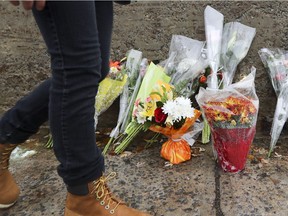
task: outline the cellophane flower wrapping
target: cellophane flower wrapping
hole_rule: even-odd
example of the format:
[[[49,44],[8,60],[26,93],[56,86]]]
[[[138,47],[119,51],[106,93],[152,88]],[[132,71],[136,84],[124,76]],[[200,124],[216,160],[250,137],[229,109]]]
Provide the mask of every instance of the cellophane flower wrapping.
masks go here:
[[[288,116],[288,51],[283,50],[274,48],[274,49],[263,48],[258,52],[271,80],[273,87],[277,96],[277,103],[270,133],[271,137],[269,156],[270,156],[272,152],[275,147],[281,133],[284,125],[287,120]]]
[[[148,128],[155,132],[160,133],[168,137],[168,139],[164,144],[163,142],[162,147],[160,153],[161,157],[169,161],[173,164],[178,164],[186,161],[191,159],[191,149],[189,143],[184,139],[182,137],[195,122],[199,117],[202,113],[198,110],[194,109],[194,114],[193,118],[188,118],[186,119],[184,124],[178,129],[174,129],[173,127],[163,127],[159,125],[152,125]]]
[[[256,29],[242,24],[238,22],[229,22],[224,25],[222,40],[221,50],[220,63],[223,67],[223,86],[225,87],[231,84],[233,80],[237,66],[244,58],[247,54],[249,50],[254,37],[256,33]]]
[[[168,59],[160,63],[166,70],[171,77],[170,83],[175,87],[175,92],[181,96],[194,98],[194,94],[197,94],[200,86],[207,87],[207,76],[210,75],[210,69],[208,70],[209,66],[205,46],[206,42],[197,40],[180,35],[173,35],[171,41],[169,51],[169,55]],[[203,128],[202,135],[202,143],[208,143],[210,139],[209,127],[207,122]]]
[[[279,138],[285,123],[287,121],[288,115],[288,83],[286,83],[281,89],[280,93],[277,99],[277,103],[275,112],[270,133],[271,137],[270,145],[269,158]]]
[[[208,5],[205,9],[204,14],[205,27],[205,31],[207,46],[207,51],[208,61],[212,71],[211,77],[209,77],[209,79],[208,86],[211,88],[218,89],[217,72],[219,67],[220,61],[221,45],[224,20],[224,15],[219,12],[213,8],[209,6]]]
[[[144,130],[142,122],[138,123],[133,116],[133,114],[136,108],[134,103],[138,103],[140,101],[145,101],[149,96],[149,95],[153,89],[157,82],[169,82],[171,78],[164,72],[164,68],[151,62],[147,69],[147,70],[141,83],[136,95],[136,100],[133,100],[132,113],[132,117],[124,131],[125,132],[125,136],[124,138],[114,150],[116,154],[120,154],[121,153],[126,149],[131,142],[140,132]]]
[[[132,114],[133,106],[137,94],[139,90],[142,79],[145,73],[140,73],[141,69],[141,67],[145,68],[144,71],[146,70],[145,59],[142,58],[142,52],[135,50],[131,50],[128,57],[127,64],[127,69],[131,68],[129,69],[130,73],[128,74],[129,80],[127,88],[128,88],[128,97],[126,103],[127,103],[125,111],[123,117],[123,121],[121,125],[120,132],[121,133],[123,133],[130,122],[132,118]],[[126,101],[122,102],[123,103]]]
[[[127,81],[120,96],[120,102],[118,118],[116,127],[111,131],[110,135],[111,139],[110,138],[109,143],[118,136],[120,132],[124,132],[124,130],[120,131],[121,127],[127,123],[128,119],[129,111],[128,107],[132,98],[133,93],[134,91],[138,91],[138,86],[135,86],[137,81],[137,76],[138,78],[140,69],[140,64],[142,60],[142,52],[135,50],[131,49],[128,53],[127,61],[125,66],[126,68],[127,77]]]
[[[283,50],[276,48],[269,49],[267,48],[263,48],[258,51],[258,52],[263,63],[268,73],[274,89],[277,96],[279,95],[283,85],[287,83],[288,75],[288,51]]]
[[[125,85],[126,85],[127,81],[127,77],[128,77],[125,70],[125,63],[119,61],[112,62],[111,60],[110,65],[110,70],[106,78],[101,81],[99,85],[97,94],[95,98],[95,113],[94,117],[95,121],[95,128],[96,128],[98,121],[98,116],[107,110],[112,104],[115,100],[123,91]]]
[[[216,150],[218,161],[223,170],[229,172],[237,172],[244,169],[251,144],[254,138],[256,130],[256,124],[259,105],[259,100],[256,94],[254,85],[255,71],[253,71],[246,78],[223,89],[219,90],[201,88],[196,98],[210,126],[214,148]]]
[[[180,35],[173,35],[171,41],[169,52],[169,58],[164,62],[164,66],[168,72],[171,76],[171,80],[170,83],[174,86],[176,91],[181,95],[186,97],[190,97],[194,94],[196,90],[194,87],[195,79],[199,77],[202,72],[203,74],[205,69],[208,65],[207,59],[203,57],[204,51],[205,42],[196,40]]]
[[[191,157],[191,150],[189,144],[185,139],[181,138],[200,116],[200,111],[193,108],[190,99],[182,96],[177,96],[173,94],[173,86],[160,80],[158,80],[155,86],[150,93],[144,100],[140,98],[136,100],[133,114],[135,121],[139,125],[143,125],[143,128],[146,128],[158,133],[161,133],[168,137],[168,141],[162,145],[161,154],[162,157],[170,161],[171,163],[176,164],[189,160]]]

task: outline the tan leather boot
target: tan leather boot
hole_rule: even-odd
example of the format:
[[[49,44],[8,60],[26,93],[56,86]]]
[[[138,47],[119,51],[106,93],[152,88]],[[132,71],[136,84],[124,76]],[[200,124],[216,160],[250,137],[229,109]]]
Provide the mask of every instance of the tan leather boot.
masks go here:
[[[103,176],[96,180],[88,184],[89,194],[84,196],[80,196],[74,195],[68,192],[65,211],[65,216],[112,216],[110,215],[119,216],[149,216],[151,215],[136,210],[132,208],[130,208],[124,203],[118,199],[113,196],[105,182],[111,178],[115,177],[116,173],[111,173],[106,177]]]
[[[13,205],[17,200],[19,196],[20,192],[19,188],[16,183],[8,169],[9,165],[9,160],[11,153],[16,147],[18,145],[6,144],[0,144],[0,209],[3,208],[7,208]]]

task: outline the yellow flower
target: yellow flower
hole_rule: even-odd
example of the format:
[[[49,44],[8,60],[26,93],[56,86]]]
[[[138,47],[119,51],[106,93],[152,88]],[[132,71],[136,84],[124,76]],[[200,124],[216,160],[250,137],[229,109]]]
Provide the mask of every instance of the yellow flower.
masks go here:
[[[163,95],[163,86],[166,90],[166,92],[172,91],[173,86],[167,83],[160,80],[158,80],[157,83],[159,85],[160,89],[159,89],[161,94]]]
[[[233,120],[231,121],[231,125],[236,126],[236,122],[237,121]]]
[[[160,80],[159,81],[158,79],[156,88],[151,91],[154,92],[158,92],[160,95],[151,93],[150,96],[154,101],[161,101],[161,98],[164,94],[166,92],[168,100],[172,100],[173,98],[173,94],[172,90],[173,86]]]
[[[154,112],[157,107],[156,102],[150,97],[148,97],[145,102],[144,104],[144,108],[142,112],[141,111],[141,116],[149,117],[147,118],[151,120],[152,120],[153,115],[154,117]]]

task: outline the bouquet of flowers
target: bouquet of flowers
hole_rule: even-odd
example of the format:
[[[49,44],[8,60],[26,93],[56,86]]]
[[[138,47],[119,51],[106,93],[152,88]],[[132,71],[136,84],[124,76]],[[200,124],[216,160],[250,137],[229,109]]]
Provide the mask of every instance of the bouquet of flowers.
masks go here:
[[[197,120],[201,113],[197,110],[193,108],[190,99],[182,96],[176,98],[173,92],[173,86],[161,81],[158,81],[156,87],[144,101],[139,99],[136,100],[133,116],[137,124],[143,125],[144,129],[149,129],[157,133],[161,133],[170,139],[162,145],[161,156],[172,163],[177,164],[189,160],[191,157],[191,150],[187,141],[181,138],[194,123]]]
[[[95,128],[96,128],[98,121],[98,116],[109,108],[115,100],[122,92],[127,81],[127,75],[125,65],[126,58],[124,58],[120,61],[110,61],[110,70],[106,78],[100,82],[97,95],[96,94],[95,107],[95,113],[94,117],[95,121]]]
[[[271,138],[269,155],[269,158],[277,142],[282,130],[284,125],[287,120],[288,116],[288,52],[280,49],[271,49],[263,48],[258,52],[264,65],[268,72],[274,89],[277,96],[277,103],[270,134],[271,134]]]
[[[140,87],[136,93],[136,97],[135,95],[136,100],[131,100],[133,103],[131,115],[132,115],[135,109],[135,104],[138,100],[143,101],[148,97],[156,83],[159,81],[168,82],[170,81],[170,77],[166,75],[166,74],[163,67],[156,65],[155,64],[151,62],[140,84],[141,84]],[[130,120],[128,125],[124,131],[124,133],[122,133],[117,137],[114,140],[110,139],[103,152],[106,153],[111,144],[116,143],[120,143],[114,150],[116,154],[122,153],[130,143],[141,131],[145,130],[143,124],[138,124],[132,116],[132,119]],[[134,95],[135,91],[133,94]]]
[[[200,86],[207,88],[207,76],[211,74],[210,68],[208,67],[208,63],[204,47],[205,47],[205,42],[196,40],[180,35],[173,35],[171,41],[169,51],[169,58],[159,64],[164,66],[166,72],[171,75],[171,79],[170,83],[175,87],[173,91],[180,95],[194,99],[195,94],[197,94]],[[204,124],[204,128],[202,131],[202,143],[208,143],[210,135],[209,130],[208,124]]]
[[[253,39],[255,35],[256,30],[255,29],[237,22],[232,22],[225,24],[223,29],[224,17],[220,12],[209,6],[207,6],[204,11],[205,29],[206,39],[207,45],[206,49],[208,61],[209,65],[211,69],[211,75],[207,76],[207,83],[209,88],[217,89],[225,87],[231,84],[234,76],[235,72],[237,66],[240,62],[246,55],[249,49]],[[209,127],[205,118],[204,120],[204,129],[202,135],[203,138],[202,141],[209,142]],[[219,83],[219,71],[221,71],[221,79]]]
[[[224,171],[233,172],[237,172],[244,169],[248,153],[256,131],[256,123],[259,105],[259,101],[255,91],[254,83],[255,71],[254,71],[243,80],[220,90],[207,89],[201,88],[199,93],[196,98],[209,124],[211,129],[214,148],[217,152],[218,162]]]
[[[147,59],[142,59],[142,52],[131,49],[128,53],[126,64],[126,68],[127,80],[126,84],[120,97],[120,106],[117,123],[116,127],[111,131],[109,141],[106,145],[103,151],[103,155],[107,152],[111,144],[118,140],[118,137],[123,135],[127,126],[131,120],[132,110],[134,101],[137,94],[142,81],[142,79],[146,71],[147,63]]]

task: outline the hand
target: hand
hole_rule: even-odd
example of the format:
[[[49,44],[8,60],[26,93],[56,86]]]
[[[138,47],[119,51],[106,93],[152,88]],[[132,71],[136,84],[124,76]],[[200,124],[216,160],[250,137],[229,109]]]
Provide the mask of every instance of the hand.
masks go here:
[[[22,2],[21,0],[23,8],[27,10],[33,9],[32,8],[35,3],[35,5],[36,9],[40,11],[44,9],[46,1],[47,0],[23,0]],[[20,3],[20,1],[18,0],[13,0],[9,1],[15,6],[18,6]]]

